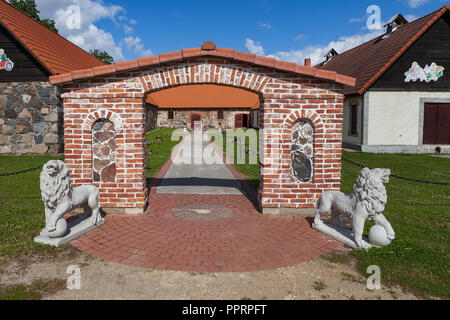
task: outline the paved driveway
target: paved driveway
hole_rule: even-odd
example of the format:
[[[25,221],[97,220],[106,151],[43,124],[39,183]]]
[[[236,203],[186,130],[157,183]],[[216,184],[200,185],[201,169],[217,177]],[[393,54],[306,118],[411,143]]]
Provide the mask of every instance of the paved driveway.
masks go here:
[[[177,149],[176,154],[173,158],[173,162],[157,190],[156,193],[163,194],[203,194],[242,195],[241,186],[234,176],[224,163],[223,158],[216,150],[213,143],[207,141],[207,137],[200,134],[191,134],[190,136],[186,136],[180,148]]]

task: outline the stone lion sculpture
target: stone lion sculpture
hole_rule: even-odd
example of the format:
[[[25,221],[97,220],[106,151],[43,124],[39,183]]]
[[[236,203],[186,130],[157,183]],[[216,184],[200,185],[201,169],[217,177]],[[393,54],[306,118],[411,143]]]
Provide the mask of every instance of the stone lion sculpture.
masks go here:
[[[51,160],[44,166],[40,176],[40,181],[41,193],[45,208],[45,214],[46,226],[41,235],[53,238],[59,238],[64,236],[67,232],[68,227],[66,221],[63,217],[69,212],[78,207],[84,207],[86,211],[92,211],[91,221],[92,225],[97,225],[102,219],[99,206],[99,189],[94,186],[83,186],[76,188],[72,188],[70,181],[70,174],[67,166],[64,162],[57,160]]]
[[[324,223],[320,217],[326,216],[331,212],[331,217],[329,224],[342,228],[348,228],[341,220],[341,215],[346,215],[352,220],[352,224],[355,244],[359,248],[367,248],[371,246],[362,239],[366,219],[371,221],[385,229],[388,240],[392,241],[395,237],[395,233],[391,225],[382,213],[387,202],[387,194],[384,184],[389,183],[389,178],[392,172],[388,169],[372,169],[364,168],[358,177],[353,191],[350,195],[346,195],[341,192],[326,192],[320,198],[317,204],[317,212],[313,226],[319,229]]]

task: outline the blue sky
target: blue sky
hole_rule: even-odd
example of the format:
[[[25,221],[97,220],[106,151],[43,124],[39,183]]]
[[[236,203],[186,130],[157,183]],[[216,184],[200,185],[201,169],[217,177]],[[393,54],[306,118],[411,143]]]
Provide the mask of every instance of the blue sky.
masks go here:
[[[415,19],[438,9],[448,2],[441,0],[407,0],[375,1],[353,0],[292,1],[272,0],[235,1],[199,0],[184,1],[108,0],[36,0],[42,16],[55,19],[61,34],[85,49],[99,48],[110,52],[118,61],[199,46],[206,40],[212,40],[219,46],[274,57],[279,59],[301,63],[305,57],[310,56],[316,61],[333,46],[339,52],[347,50],[378,35],[382,30],[368,30],[366,26],[367,8],[371,5],[378,5],[381,10],[381,18],[384,22],[397,13],[401,13],[409,19]],[[81,15],[80,28],[73,29],[67,27],[68,16],[74,12],[67,9],[72,5],[79,6]]]

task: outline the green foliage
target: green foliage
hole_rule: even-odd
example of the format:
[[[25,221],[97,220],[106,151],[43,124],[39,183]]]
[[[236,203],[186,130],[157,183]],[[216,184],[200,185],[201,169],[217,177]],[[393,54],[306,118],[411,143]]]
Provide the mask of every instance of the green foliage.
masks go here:
[[[164,164],[169,160],[171,156],[172,150],[180,141],[171,141],[171,137],[166,135],[171,135],[174,131],[174,129],[161,129],[148,132],[146,137],[146,141],[150,142],[156,140],[156,137],[163,137],[163,142],[161,143],[151,145],[146,148],[147,151],[151,150],[152,154],[147,156],[146,170],[149,181],[159,172]]]
[[[50,19],[44,19],[39,22],[50,30],[56,33],[58,33],[58,29],[56,27],[56,22],[54,20]]]
[[[37,21],[40,21],[39,11],[35,2],[35,0],[9,0],[10,4],[30,17]]]
[[[32,300],[40,300],[42,299],[42,295],[38,293],[29,290],[29,289],[22,285],[17,285],[19,286],[10,287],[0,291],[0,300],[10,301],[14,301],[21,300],[19,301]]]
[[[58,31],[55,25],[55,21],[51,19],[45,19],[41,20],[40,13],[35,2],[35,0],[9,0],[10,4],[30,17],[43,25],[52,31],[58,33]]]
[[[89,53],[101,61],[107,64],[112,64],[114,63],[114,59],[108,52],[99,50],[100,49],[93,49],[95,50],[90,50]]]

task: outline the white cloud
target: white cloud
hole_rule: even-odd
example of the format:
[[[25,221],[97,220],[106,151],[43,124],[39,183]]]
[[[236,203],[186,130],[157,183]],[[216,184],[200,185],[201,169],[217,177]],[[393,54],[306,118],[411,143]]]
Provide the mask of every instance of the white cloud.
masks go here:
[[[304,34],[299,34],[294,38],[294,42],[295,40],[296,42],[300,40],[302,40],[306,38]]]
[[[113,56],[116,61],[124,60],[123,50],[121,47],[117,46],[111,34],[103,30],[96,27],[95,25],[91,24],[87,29],[80,33],[71,35],[66,38],[80,47],[86,50],[95,49],[100,49],[106,51]]]
[[[144,49],[144,47],[140,38],[138,37],[133,37],[131,36],[124,39],[124,40],[128,48],[128,50],[133,50],[138,56],[139,57],[145,57],[152,56],[153,52],[152,51],[148,49]]]
[[[384,33],[384,30],[377,30],[366,34],[358,34],[350,36],[344,36],[335,41],[330,41],[327,45],[321,46],[309,46],[298,50],[282,51],[268,55],[268,56],[279,60],[297,63],[303,65],[305,58],[311,58],[313,65],[317,64],[322,61],[325,55],[333,48],[339,53],[342,53],[368,41]],[[264,55],[265,50],[260,43],[247,38],[245,44],[249,52],[259,55]]]
[[[408,5],[412,8],[417,8],[429,2],[429,0],[408,0]]]
[[[249,52],[255,54],[259,56],[264,56],[264,50],[260,43],[248,38],[247,37],[245,45]]]
[[[265,28],[269,30],[273,28],[272,27],[270,23],[260,23],[262,22],[258,23],[258,26],[262,28]]]
[[[100,20],[107,19],[111,20],[127,34],[131,34],[135,30],[129,25],[135,25],[136,21],[126,16],[126,11],[123,7],[106,3],[102,0],[36,0],[37,5],[42,17],[54,19],[60,34],[85,50],[97,49],[104,50],[111,54],[116,61],[125,60],[124,49],[115,40],[113,35],[105,30],[98,27],[97,24]],[[74,5],[80,7],[81,18],[79,28],[74,28],[68,23],[73,12],[68,8]],[[141,43],[138,49],[142,52],[146,51]]]
[[[405,15],[405,19],[409,20],[407,21],[410,22],[414,21],[418,19],[419,19],[419,17],[415,15],[411,14],[407,15]]]

